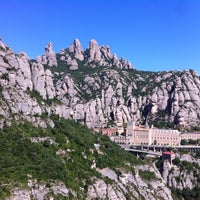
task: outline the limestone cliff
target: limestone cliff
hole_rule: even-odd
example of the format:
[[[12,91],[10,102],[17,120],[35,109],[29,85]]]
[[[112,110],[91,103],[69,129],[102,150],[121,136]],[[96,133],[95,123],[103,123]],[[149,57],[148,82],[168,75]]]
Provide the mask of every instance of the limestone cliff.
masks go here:
[[[176,155],[176,160],[171,164],[168,163],[170,162],[164,162],[163,165],[163,170],[162,175],[169,187],[175,188],[181,190],[189,188],[191,190],[195,188],[199,183],[199,172],[200,168],[199,166],[200,160],[196,158],[188,153],[189,154]]]
[[[79,40],[75,39],[73,43],[67,48],[62,50],[57,54],[54,52],[52,43],[48,44],[45,49],[45,53],[36,60],[30,60],[26,54],[22,52],[18,54],[14,52],[0,40],[0,66],[1,108],[0,112],[1,118],[1,127],[5,121],[6,124],[13,119],[23,118],[40,126],[47,127],[47,122],[42,115],[47,114],[57,114],[66,118],[72,118],[86,124],[88,127],[100,127],[112,125],[123,125],[130,120],[135,120],[138,124],[148,120],[153,124],[158,125],[164,122],[172,125],[175,124],[183,127],[194,127],[200,125],[200,79],[197,73],[193,70],[181,71],[155,72],[145,72],[136,70],[130,62],[122,58],[118,59],[116,55],[111,53],[110,47],[106,46],[99,46],[94,39],[90,41],[88,48],[84,51]]]

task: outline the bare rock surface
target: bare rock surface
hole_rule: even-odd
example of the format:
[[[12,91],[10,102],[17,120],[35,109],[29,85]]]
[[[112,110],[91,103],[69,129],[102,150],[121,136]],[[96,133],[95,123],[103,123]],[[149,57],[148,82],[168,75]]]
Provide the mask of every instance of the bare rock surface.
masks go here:
[[[38,59],[39,62],[42,58],[42,64],[47,64],[52,67],[53,66],[57,66],[57,61],[55,52],[53,50],[53,46],[51,42],[49,42],[45,48],[45,52],[42,57]]]
[[[14,113],[25,115],[25,118],[35,122],[35,120],[32,115],[40,115],[45,112],[49,115],[54,113],[67,118],[71,117],[84,123],[90,127],[102,127],[107,126],[111,121],[114,126],[121,126],[131,120],[133,120],[137,123],[144,123],[147,119],[151,122],[160,121],[165,121],[184,127],[194,127],[200,125],[200,79],[197,73],[193,70],[160,72],[155,73],[151,72],[140,72],[133,70],[133,66],[129,62],[124,59],[118,59],[116,55],[111,53],[110,47],[105,45],[99,46],[96,40],[91,40],[88,48],[84,51],[79,40],[76,38],[69,48],[63,49],[57,55],[53,50],[52,42],[47,45],[43,56],[38,57],[37,61],[30,60],[24,51],[16,54],[1,41],[0,46],[0,84],[2,88],[3,105],[7,104],[8,108],[2,106],[1,113],[8,118],[9,115],[8,110]]]
[[[82,61],[83,60],[84,60],[83,50],[80,42],[78,39],[75,39],[74,41],[70,46],[68,50],[69,50],[69,52],[73,53],[75,58],[76,58]]]
[[[87,199],[91,199],[95,198],[104,199],[109,196],[109,199],[126,199],[126,193],[132,199],[141,199],[145,198],[147,200],[156,200],[160,198],[172,200],[171,192],[169,188],[166,187],[166,183],[165,183],[157,169],[153,166],[146,165],[142,166],[138,165],[140,166],[136,166],[135,171],[135,175],[129,172],[121,171],[122,172],[120,176],[118,177],[116,173],[112,170],[108,168],[103,168],[105,169],[98,170],[104,177],[108,177],[110,179],[114,181],[113,184],[106,184],[103,180],[97,179],[95,181],[93,185],[89,187],[88,192]],[[155,174],[155,179],[150,181],[144,180],[139,176],[139,170],[146,170],[150,171]]]

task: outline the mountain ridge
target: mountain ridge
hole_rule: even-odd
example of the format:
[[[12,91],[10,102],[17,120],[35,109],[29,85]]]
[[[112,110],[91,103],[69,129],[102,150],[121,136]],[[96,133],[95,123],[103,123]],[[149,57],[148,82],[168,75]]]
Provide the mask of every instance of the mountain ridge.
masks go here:
[[[7,200],[22,199],[30,200],[31,198],[39,200],[48,199],[125,199],[191,199],[199,199],[199,175],[200,171],[198,153],[194,154],[195,158],[188,154],[181,154],[177,151],[177,158],[171,163],[149,158],[145,161],[126,152],[114,143],[110,141],[108,137],[93,132],[92,128],[112,126],[121,127],[125,126],[128,121],[132,120],[140,124],[146,122],[162,127],[174,127],[186,129],[193,128],[199,128],[200,118],[200,78],[194,70],[180,71],[156,72],[145,72],[130,68],[121,68],[114,65],[114,55],[110,61],[105,57],[101,58],[103,50],[95,44],[88,53],[80,54],[80,44],[76,40],[72,46],[56,54],[50,42],[46,47],[44,54],[35,60],[30,60],[24,52],[16,54],[0,40],[0,145],[1,149],[0,156],[1,172],[0,197]],[[87,125],[90,129],[80,124]]]
[[[46,46],[44,54],[35,60],[30,60],[24,52],[16,54],[7,46],[1,40],[0,45],[0,79],[2,102],[3,106],[0,112],[2,116],[2,124],[14,115],[16,119],[22,117],[38,125],[47,126],[48,122],[45,122],[40,116],[46,113],[47,115],[56,114],[65,118],[72,118],[85,124],[89,127],[124,126],[128,121],[133,120],[139,123],[143,123],[147,120],[153,125],[167,124],[170,126],[176,126],[184,128],[194,128],[199,126],[200,122],[199,112],[200,108],[200,78],[194,70],[158,72],[145,72],[134,69],[132,64],[111,54],[109,46],[99,46],[95,40],[91,40],[88,48],[83,52],[79,39],[75,39],[73,43],[67,48],[62,50],[56,54],[51,43]]]

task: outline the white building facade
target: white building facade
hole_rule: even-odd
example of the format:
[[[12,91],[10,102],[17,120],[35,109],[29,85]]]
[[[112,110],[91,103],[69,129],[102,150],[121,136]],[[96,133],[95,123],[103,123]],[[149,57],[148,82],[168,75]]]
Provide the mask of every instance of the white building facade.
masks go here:
[[[180,145],[180,139],[181,141],[180,133],[178,130],[164,129],[160,129],[152,127],[153,128],[150,128],[137,126],[136,127],[134,122],[129,122],[127,126],[127,131],[126,138],[127,144],[134,145],[158,145],[175,146]]]

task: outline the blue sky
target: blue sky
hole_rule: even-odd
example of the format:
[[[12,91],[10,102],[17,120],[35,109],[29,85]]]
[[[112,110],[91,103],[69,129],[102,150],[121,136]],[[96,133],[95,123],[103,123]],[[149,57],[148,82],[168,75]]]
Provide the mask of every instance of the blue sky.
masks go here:
[[[99,45],[107,45],[111,47],[111,52],[116,53],[119,58],[122,57],[132,62],[136,69],[152,71],[174,70],[195,69],[200,75],[200,1],[196,0],[108,0],[106,1],[98,0],[6,0],[0,0],[1,13],[0,22],[0,36],[4,42],[10,46],[15,52],[24,51],[33,59],[44,52],[44,48],[50,40],[53,44],[54,49],[57,53],[62,49],[67,47],[72,43],[75,38],[79,39],[84,49],[86,49],[91,39],[96,39]]]

